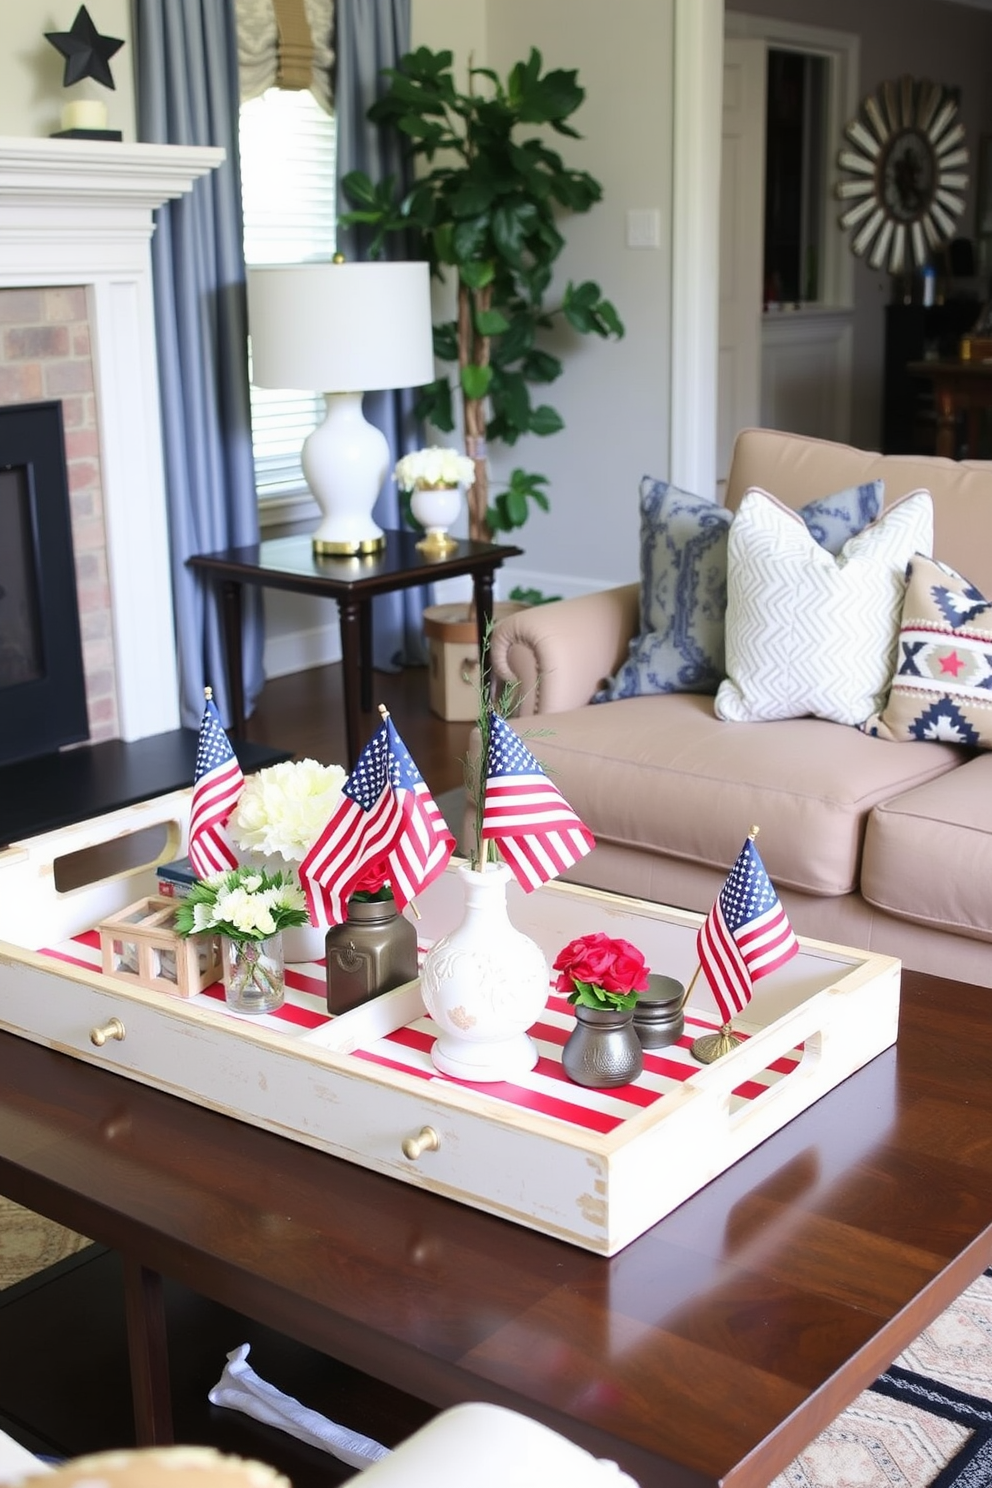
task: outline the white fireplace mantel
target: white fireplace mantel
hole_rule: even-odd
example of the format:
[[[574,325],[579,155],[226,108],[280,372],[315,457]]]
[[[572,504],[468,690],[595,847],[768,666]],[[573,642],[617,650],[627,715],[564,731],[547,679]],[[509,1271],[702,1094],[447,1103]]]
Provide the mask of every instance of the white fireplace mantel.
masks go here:
[[[195,181],[224,160],[223,149],[16,137],[0,139],[0,288],[83,286],[87,292],[100,447],[121,736],[128,741],[177,728],[180,723],[157,366],[150,244],[156,207],[191,190]]]

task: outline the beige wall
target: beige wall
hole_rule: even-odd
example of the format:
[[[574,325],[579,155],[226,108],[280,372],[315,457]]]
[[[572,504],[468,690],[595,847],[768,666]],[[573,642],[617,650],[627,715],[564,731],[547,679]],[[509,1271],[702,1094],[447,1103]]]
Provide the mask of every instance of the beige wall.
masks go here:
[[[69,88],[63,88],[64,58],[44,36],[47,31],[69,31],[79,8],[78,0],[48,0],[41,6],[30,0],[0,0],[0,136],[47,136],[60,129],[62,104],[74,98],[101,98],[108,107],[108,128],[121,130],[125,141],[136,139],[133,75],[134,55],[131,39],[130,0],[91,0],[88,10],[100,34],[125,40],[125,45],[109,61],[115,85],[113,91],[89,78]]]

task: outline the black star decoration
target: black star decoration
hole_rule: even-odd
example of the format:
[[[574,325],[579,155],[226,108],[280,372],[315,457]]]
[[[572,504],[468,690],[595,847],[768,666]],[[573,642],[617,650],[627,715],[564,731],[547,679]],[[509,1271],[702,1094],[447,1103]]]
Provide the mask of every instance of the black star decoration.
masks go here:
[[[63,86],[68,87],[88,76],[113,90],[115,86],[108,60],[124,45],[123,40],[99,34],[84,4],[80,8],[69,32],[45,33],[46,38],[65,58]]]

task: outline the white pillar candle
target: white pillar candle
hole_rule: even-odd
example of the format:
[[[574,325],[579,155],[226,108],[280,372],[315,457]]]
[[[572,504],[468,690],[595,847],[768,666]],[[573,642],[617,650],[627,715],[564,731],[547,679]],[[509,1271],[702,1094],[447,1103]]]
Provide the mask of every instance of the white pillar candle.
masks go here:
[[[104,130],[107,126],[107,106],[102,100],[78,99],[66,103],[63,107],[61,117],[63,130],[75,129],[96,130]]]

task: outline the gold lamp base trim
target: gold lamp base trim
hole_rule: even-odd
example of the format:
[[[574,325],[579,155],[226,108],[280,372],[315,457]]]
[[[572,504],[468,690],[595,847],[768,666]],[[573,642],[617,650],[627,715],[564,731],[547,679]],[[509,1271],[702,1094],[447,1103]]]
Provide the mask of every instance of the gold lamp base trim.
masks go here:
[[[386,547],[386,539],[384,534],[374,538],[366,539],[359,542],[332,542],[315,538],[312,543],[313,551],[318,554],[333,556],[354,556],[369,555],[381,552]]]
[[[458,548],[458,541],[441,533],[430,533],[416,543],[416,549],[429,558],[439,558],[448,556]]]
[[[690,1052],[697,1061],[703,1064],[709,1064],[731,1052],[744,1040],[732,1031],[729,1023],[723,1026],[718,1033],[702,1035],[693,1041]]]

